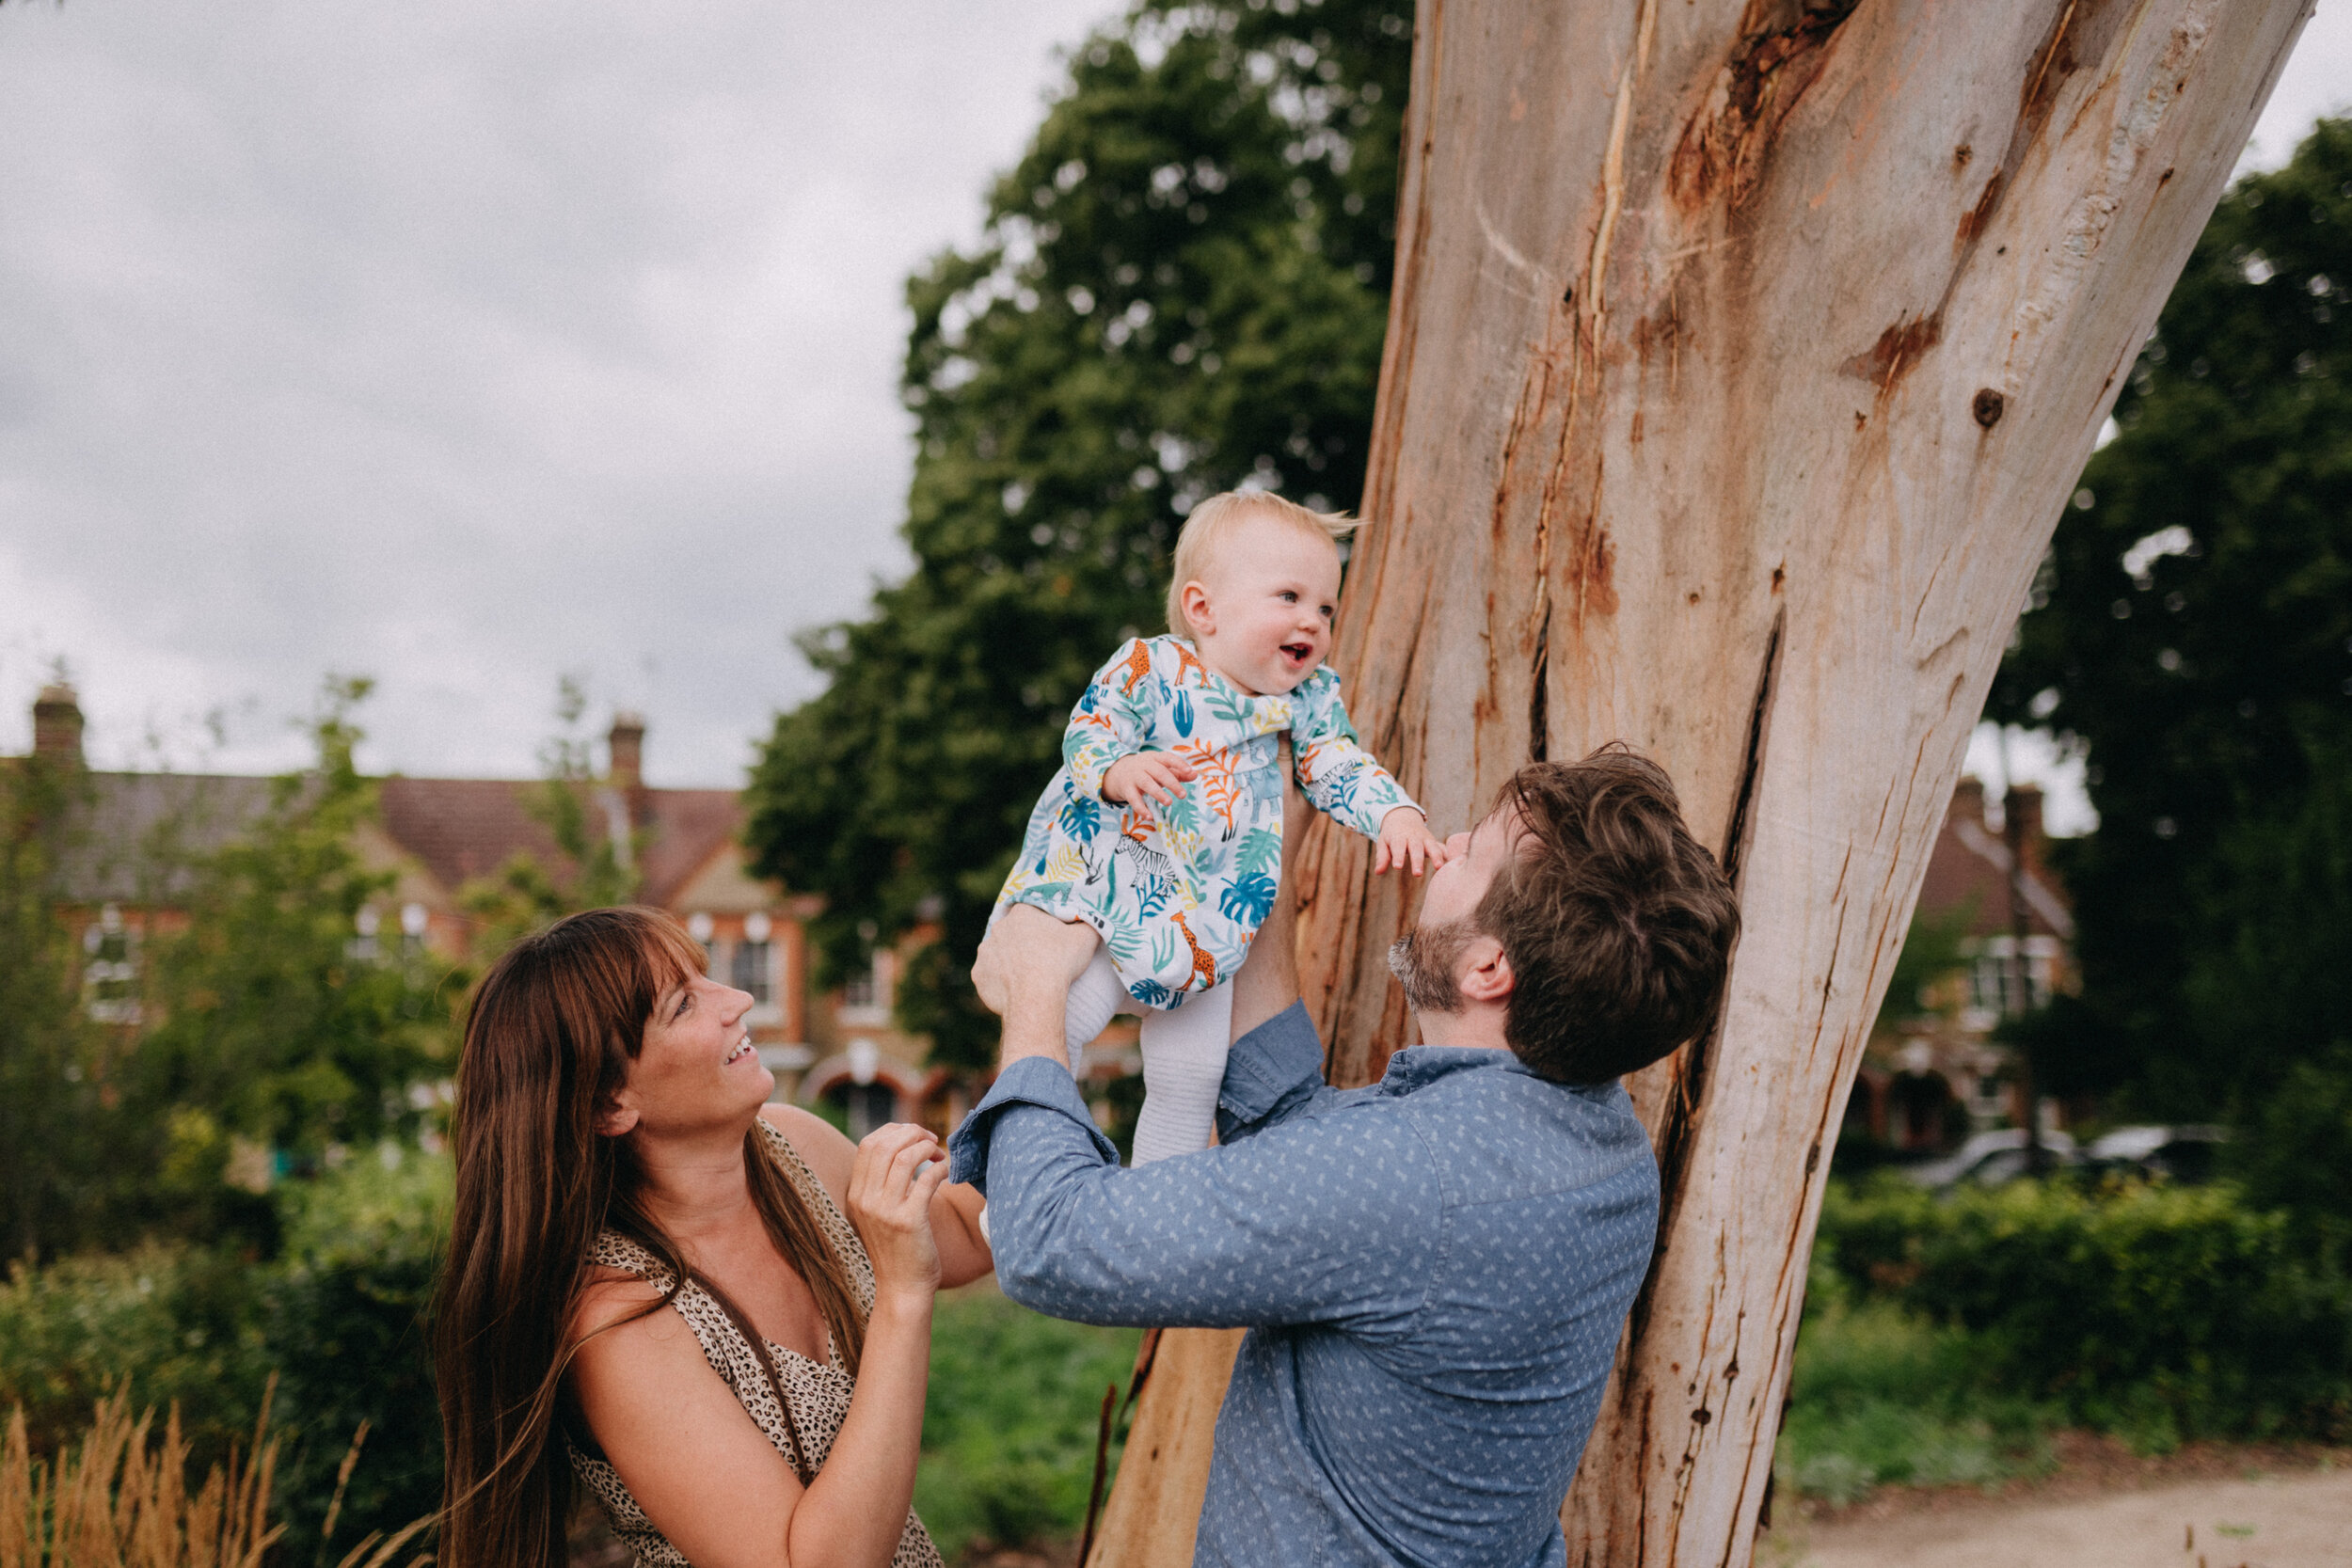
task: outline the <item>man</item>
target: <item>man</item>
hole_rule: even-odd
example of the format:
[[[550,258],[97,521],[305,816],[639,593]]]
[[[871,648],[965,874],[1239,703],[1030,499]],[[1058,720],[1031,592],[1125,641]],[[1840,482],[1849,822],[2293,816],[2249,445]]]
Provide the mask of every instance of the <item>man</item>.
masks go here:
[[[1203,1564],[1564,1564],[1557,1512],[1593,1423],[1622,1327],[1655,1240],[1659,1185],[1649,1145],[1616,1078],[1666,1054],[1712,1021],[1739,922],[1722,870],[1687,832],[1663,770],[1619,747],[1575,763],[1525,767],[1428,882],[1418,926],[1390,955],[1427,1044],[1396,1053],[1380,1084],[1343,1093],[1322,1084],[1323,1048],[1297,998],[1290,897],[1280,897],[1238,979],[1216,1148],[1121,1171],[1063,1064],[1062,999],[1096,938],[1032,909],[1010,911],[982,948],[975,981],[1005,1021],[1001,1076],[952,1139],[954,1180],[980,1182],[989,1199],[997,1273],[1008,1295],[1055,1316],[1103,1323],[1248,1326],[1217,1427],[1194,1560]]]

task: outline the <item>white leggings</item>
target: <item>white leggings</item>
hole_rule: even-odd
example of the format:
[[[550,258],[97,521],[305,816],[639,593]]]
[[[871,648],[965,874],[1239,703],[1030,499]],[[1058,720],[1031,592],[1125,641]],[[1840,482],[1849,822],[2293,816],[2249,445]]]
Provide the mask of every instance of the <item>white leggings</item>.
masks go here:
[[[1147,1007],[1136,1002],[1119,980],[1105,949],[1098,945],[1092,962],[1071,987],[1066,1014],[1066,1044],[1074,1076],[1081,1072],[1083,1047],[1102,1032],[1116,1012],[1138,1014],[1146,1096],[1138,1117],[1133,1146],[1134,1165],[1208,1147],[1230,1045],[1232,990],[1229,982],[1189,996],[1183,1006],[1171,1011]]]

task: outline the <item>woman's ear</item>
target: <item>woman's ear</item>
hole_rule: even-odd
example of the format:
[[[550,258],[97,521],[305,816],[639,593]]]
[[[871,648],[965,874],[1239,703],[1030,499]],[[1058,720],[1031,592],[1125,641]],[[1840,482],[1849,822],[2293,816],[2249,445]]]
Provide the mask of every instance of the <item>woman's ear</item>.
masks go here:
[[[1185,583],[1180,596],[1180,604],[1194,637],[1213,636],[1216,630],[1213,603],[1204,585],[1196,579]]]
[[[620,1138],[634,1129],[640,1118],[638,1111],[613,1097],[602,1097],[597,1102],[592,1125],[596,1135]]]

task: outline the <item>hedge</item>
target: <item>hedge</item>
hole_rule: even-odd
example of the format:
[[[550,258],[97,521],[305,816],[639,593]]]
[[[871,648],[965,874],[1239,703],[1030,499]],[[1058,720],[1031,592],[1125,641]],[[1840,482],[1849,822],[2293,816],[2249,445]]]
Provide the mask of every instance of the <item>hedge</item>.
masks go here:
[[[1938,1197],[1891,1175],[1853,1187],[1833,1182],[1824,1207],[1816,1260],[1859,1295],[1886,1300],[1969,1332],[1999,1386],[2026,1397],[2058,1402],[2074,1420],[2109,1430],[2144,1430],[2155,1440],[2191,1436],[2305,1436],[2339,1442],[2352,1436],[2352,1280],[2301,1245],[2286,1215],[2250,1207],[2234,1187],[2135,1183],[2089,1188],[2069,1181],[2020,1182]]]

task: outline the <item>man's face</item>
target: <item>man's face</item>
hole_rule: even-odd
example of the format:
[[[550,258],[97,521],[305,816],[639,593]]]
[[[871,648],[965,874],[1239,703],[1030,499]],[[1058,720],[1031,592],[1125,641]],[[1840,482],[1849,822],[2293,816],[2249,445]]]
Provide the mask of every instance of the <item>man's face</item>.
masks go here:
[[[1449,861],[1430,876],[1416,928],[1391,947],[1389,964],[1404,988],[1408,1005],[1420,1014],[1458,1012],[1462,1005],[1462,969],[1493,956],[1497,944],[1475,928],[1474,913],[1501,866],[1514,850],[1521,830],[1515,809],[1500,808],[1468,833],[1454,835],[1448,842]]]
[[[1428,877],[1418,923],[1421,928],[1433,928],[1470,918],[1500,868],[1506,863],[1523,831],[1516,808],[1506,804],[1497,809],[1467,833],[1455,833],[1447,842],[1448,861]]]

